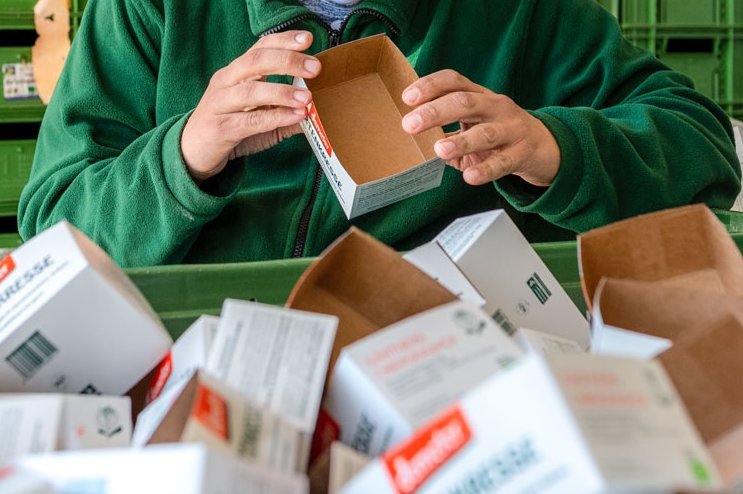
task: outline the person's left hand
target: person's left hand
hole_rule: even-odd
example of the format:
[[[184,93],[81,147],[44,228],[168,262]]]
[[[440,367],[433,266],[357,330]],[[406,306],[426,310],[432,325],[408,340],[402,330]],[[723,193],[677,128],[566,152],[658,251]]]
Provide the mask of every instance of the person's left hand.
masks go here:
[[[405,103],[415,108],[403,118],[402,124],[405,131],[414,135],[432,128],[459,122],[461,129],[436,142],[434,149],[437,155],[453,167],[462,171],[464,180],[471,185],[480,185],[513,174],[536,186],[546,187],[552,183],[560,167],[560,150],[554,137],[544,124],[514,103],[511,99],[472,82],[453,70],[444,70],[422,78],[409,86],[403,93],[402,98]]]

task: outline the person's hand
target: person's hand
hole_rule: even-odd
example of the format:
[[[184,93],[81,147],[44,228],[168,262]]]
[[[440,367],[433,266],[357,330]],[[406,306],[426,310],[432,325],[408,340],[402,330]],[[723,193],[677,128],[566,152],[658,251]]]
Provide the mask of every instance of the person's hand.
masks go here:
[[[509,98],[474,83],[453,70],[444,70],[419,79],[403,92],[403,101],[414,109],[404,117],[402,123],[404,130],[413,135],[432,128],[459,122],[461,129],[436,142],[434,148],[436,154],[451,166],[462,171],[464,180],[471,185],[481,185],[508,175],[515,175],[534,185],[545,187],[552,183],[560,166],[560,150],[554,137],[542,122],[518,106]]]
[[[256,153],[269,148],[286,138],[302,131],[299,124],[306,115],[306,106],[312,100],[309,90],[296,88],[286,84],[268,83],[266,77],[272,75],[298,76],[308,79],[317,76],[322,68],[318,59],[302,53],[312,44],[312,34],[304,31],[290,31],[267,36],[261,39],[244,54],[214,74],[203,96],[185,126],[181,139],[181,152],[191,177],[199,183],[221,172],[229,160]]]

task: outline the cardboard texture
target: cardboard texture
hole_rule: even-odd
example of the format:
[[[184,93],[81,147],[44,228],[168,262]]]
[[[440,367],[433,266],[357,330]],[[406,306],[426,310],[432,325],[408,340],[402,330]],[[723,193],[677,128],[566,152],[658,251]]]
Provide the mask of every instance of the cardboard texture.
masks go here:
[[[445,164],[433,151],[434,142],[444,137],[443,129],[437,128],[411,137],[401,127],[402,117],[412,109],[402,102],[402,91],[418,78],[412,66],[390,39],[382,34],[342,44],[318,54],[323,70],[317,78],[309,80],[295,78],[294,85],[308,88],[313,93],[313,100],[308,106],[308,116],[302,127],[346,215],[350,219],[420,193],[440,185]]]
[[[584,350],[590,344],[590,332],[588,323],[557,280],[548,269],[504,210],[495,210],[458,219],[441,232],[435,239],[455,262],[486,300],[485,310],[512,335],[521,326],[577,342]]]
[[[556,353],[563,354],[579,354],[585,352],[583,348],[574,341],[525,328],[520,328],[512,337],[513,340],[524,353],[535,353],[539,355],[544,355]]]
[[[94,449],[130,446],[132,431],[131,407],[129,398],[122,397],[90,396],[49,394],[0,394],[0,436],[2,440],[0,450],[0,466],[9,464],[15,459],[26,454],[34,454],[65,450]]]
[[[200,445],[167,445],[148,447],[140,450],[126,449],[30,456],[18,461],[17,470],[44,479],[60,492],[71,493],[149,493],[170,494],[239,494],[247,492],[254,494],[304,494],[308,492],[307,481],[304,476],[276,472],[260,465],[243,461],[229,454]]]
[[[56,392],[119,395],[126,392],[160,362],[173,343],[153,309],[121,269],[97,245],[68,223],[61,222],[30,240],[0,261],[0,392]],[[86,302],[80,308],[80,299]]]
[[[411,437],[371,463],[343,489],[343,493],[384,493],[497,492],[506,494],[523,492],[589,494],[604,492],[675,492],[677,488],[704,489],[718,487],[719,481],[708,453],[699,439],[661,366],[656,363],[582,355],[551,356],[549,366],[539,357],[532,355],[492,377],[465,395],[459,403],[429,422]]]
[[[32,49],[32,60],[34,76],[39,96],[44,103],[48,104],[61,73],[66,59],[71,47],[70,36],[70,27],[69,0],[39,0],[34,7],[34,21],[36,30],[39,35]]]
[[[313,313],[249,302],[227,299],[224,303],[219,325],[206,366],[206,371],[257,404],[266,407],[291,422],[301,431],[310,437],[314,431],[338,322],[335,316]]]
[[[290,308],[324,314],[332,314],[339,318],[338,327],[328,368],[332,370],[342,348],[383,328],[423,311],[457,300],[455,296],[430,277],[400,257],[397,252],[353,226],[349,231],[329,247],[301,276],[285,304]]]
[[[158,397],[161,393],[166,391],[184,379],[188,379],[197,370],[204,369],[215,337],[219,322],[219,317],[204,315],[195,321],[176,341],[169,352],[160,364],[152,381],[151,379],[145,403],[149,403]]]
[[[659,281],[707,270],[716,270],[726,294],[743,296],[743,263],[739,249],[714,214],[705,205],[693,205],[649,214],[623,221],[579,235],[578,239],[579,263],[582,285],[587,305],[591,307],[600,278],[628,279],[640,281]]]
[[[335,441],[310,470],[309,478],[310,484],[310,494],[338,494],[345,485],[373,459],[362,454],[340,442]]]
[[[431,309],[394,324],[344,348],[334,370],[323,404],[324,408],[337,424],[340,432],[340,440],[364,454],[376,456],[407,437],[427,421],[457,401],[461,396],[484,380],[521,358],[522,353],[503,330],[480,308],[458,301]]]
[[[309,439],[291,424],[272,412],[249,401],[239,393],[211,377],[199,371],[189,379],[165,392],[140,414],[132,442],[134,446],[180,442],[199,442],[215,448],[267,466],[281,472],[302,472],[306,470],[309,451]]]

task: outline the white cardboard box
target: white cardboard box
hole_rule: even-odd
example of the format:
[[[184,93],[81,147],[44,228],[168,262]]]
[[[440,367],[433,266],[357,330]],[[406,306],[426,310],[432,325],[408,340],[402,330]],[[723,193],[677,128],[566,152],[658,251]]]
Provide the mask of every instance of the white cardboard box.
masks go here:
[[[40,477],[26,472],[20,472],[10,466],[5,468],[0,468],[0,491],[4,494],[56,494],[51,485]]]
[[[302,476],[276,472],[202,445],[191,444],[154,446],[141,449],[127,449],[55,454],[26,457],[18,462],[17,469],[41,477],[46,480],[62,493],[90,493],[121,494],[144,493],[173,494],[242,494],[248,492],[252,494],[303,494],[307,492],[307,479]]]
[[[26,243],[0,262],[0,392],[56,392],[118,395],[126,392],[148,373],[166,354],[172,341],[153,310],[131,281],[98,246],[69,224],[62,221]]]
[[[432,493],[475,492],[569,494],[674,492],[676,488],[711,488],[718,484],[712,464],[661,367],[653,363],[612,359],[587,355],[560,356],[548,367],[538,356],[532,355],[488,380],[465,396],[458,405],[431,421],[412,436],[372,463],[344,488],[343,493]]]
[[[333,441],[330,447],[312,467],[309,474],[310,488],[311,494],[338,494],[345,485],[370,462],[372,458],[362,454],[338,441]]]
[[[294,86],[310,88],[314,99],[308,106],[308,115],[301,126],[346,216],[350,219],[439,186],[443,177],[445,163],[433,152],[434,143],[445,136],[441,128],[432,129],[415,136],[408,135],[401,127],[402,117],[412,109],[402,102],[402,91],[417,79],[414,69],[390,39],[380,35],[349,42],[325,51],[317,55],[323,66],[322,74],[308,81],[295,77]]]
[[[434,279],[452,293],[462,300],[482,308],[487,302],[453,260],[447,254],[438,242],[433,241],[422,245],[406,253],[403,258]]]
[[[191,377],[172,387],[153,402],[140,413],[132,442],[134,446],[179,442],[199,442],[267,466],[275,470],[288,473],[306,471],[310,444],[308,435],[297,429],[293,424],[267,409],[253,403],[236,391],[200,371]]]
[[[207,364],[206,371],[241,393],[253,402],[267,407],[291,422],[301,431],[311,435],[315,426],[338,322],[338,317],[305,312],[261,304],[227,299],[224,304],[219,326]]]
[[[504,331],[480,308],[458,301],[432,309],[388,327],[344,348],[334,370],[324,403],[324,409],[339,426],[340,440],[367,455],[375,456],[407,437],[428,420],[458,400],[463,394],[486,378],[519,359],[522,354]]]
[[[494,319],[513,333],[520,327],[526,327],[577,342],[584,350],[590,345],[590,331],[588,323],[564,290],[515,225],[503,210],[496,210],[458,219],[435,238],[462,270],[487,301],[485,309]]]
[[[189,378],[197,370],[204,369],[218,328],[219,317],[204,315],[196,320],[175,342],[170,351],[162,361],[152,381],[147,398],[148,403],[181,381]]]
[[[553,353],[564,354],[578,354],[586,352],[574,341],[526,328],[520,328],[512,337],[515,343],[526,353],[535,353],[540,355],[555,354]]]
[[[4,465],[25,454],[43,453],[61,450],[96,449],[129,446],[132,432],[131,405],[129,397],[88,396],[49,394],[0,394],[0,465]]]

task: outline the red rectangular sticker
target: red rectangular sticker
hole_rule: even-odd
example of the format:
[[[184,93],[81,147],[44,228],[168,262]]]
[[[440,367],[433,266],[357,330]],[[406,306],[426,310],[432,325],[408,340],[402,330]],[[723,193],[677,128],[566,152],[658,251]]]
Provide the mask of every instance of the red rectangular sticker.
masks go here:
[[[12,257],[9,255],[0,261],[0,282],[2,282],[16,267]]]
[[[318,135],[321,142],[328,156],[332,156],[332,148],[328,138],[321,121],[320,120],[314,102],[311,102],[308,108],[308,115],[311,123],[313,127]]]
[[[414,492],[453,456],[463,448],[471,439],[471,431],[459,408],[455,407],[437,418],[422,428],[409,439],[396,448],[385,453],[382,458],[395,488],[399,494],[409,494]]]
[[[194,417],[223,440],[228,440],[228,411],[227,402],[220,395],[203,385],[199,384],[197,391],[194,412]]]
[[[148,404],[153,401],[158,397],[159,397],[167,381],[170,377],[173,371],[172,352],[169,352],[163,359],[159,365],[155,375],[150,384],[146,399],[146,403]]]

